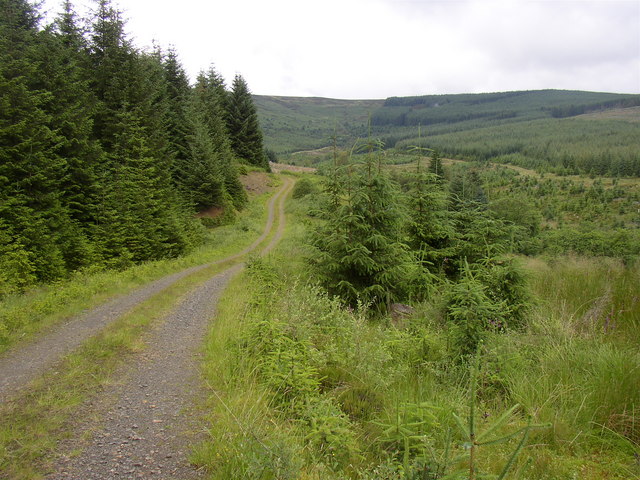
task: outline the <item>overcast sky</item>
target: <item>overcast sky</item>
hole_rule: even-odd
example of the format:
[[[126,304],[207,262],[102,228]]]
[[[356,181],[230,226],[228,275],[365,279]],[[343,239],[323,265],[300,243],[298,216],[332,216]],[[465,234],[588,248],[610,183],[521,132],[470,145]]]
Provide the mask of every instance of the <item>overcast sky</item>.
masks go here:
[[[138,47],[150,46],[154,38],[163,48],[173,44],[192,80],[200,70],[212,65],[230,82],[237,72],[243,75],[253,93],[269,95],[311,96],[352,99],[385,98],[389,96],[454,93],[471,93],[550,88],[630,93],[640,93],[640,0],[312,0],[120,0],[117,4],[128,20],[127,30]],[[57,11],[58,0],[45,0],[45,9]],[[81,12],[89,0],[76,0],[77,9]]]

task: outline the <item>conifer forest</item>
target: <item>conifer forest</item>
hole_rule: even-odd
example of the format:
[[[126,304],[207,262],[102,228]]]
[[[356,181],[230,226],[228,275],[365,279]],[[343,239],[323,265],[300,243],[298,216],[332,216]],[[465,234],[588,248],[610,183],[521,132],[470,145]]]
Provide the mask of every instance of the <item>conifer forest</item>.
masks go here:
[[[98,2],[88,32],[75,14],[70,1],[51,25],[42,25],[37,9],[25,1],[2,1],[0,79],[2,83],[0,200],[0,296],[36,283],[64,278],[71,272],[92,266],[124,267],[145,261],[179,256],[201,243],[202,229],[192,218],[194,212],[211,207],[227,207],[229,212],[243,209],[247,197],[239,182],[237,161],[267,168],[255,112],[246,81],[239,75],[229,89],[213,68],[202,71],[191,86],[175,50],[145,52],[137,50],[126,37],[121,13],[108,1]]]
[[[447,480],[640,480],[640,99],[639,95],[557,90],[395,97],[375,101],[254,95],[241,73],[228,81],[211,65],[190,78],[175,47],[141,49],[130,39],[122,10],[111,0],[95,0],[90,12],[79,16],[70,0],[63,1],[56,17],[45,16],[39,4],[26,0],[0,0],[0,479],[48,479]]]

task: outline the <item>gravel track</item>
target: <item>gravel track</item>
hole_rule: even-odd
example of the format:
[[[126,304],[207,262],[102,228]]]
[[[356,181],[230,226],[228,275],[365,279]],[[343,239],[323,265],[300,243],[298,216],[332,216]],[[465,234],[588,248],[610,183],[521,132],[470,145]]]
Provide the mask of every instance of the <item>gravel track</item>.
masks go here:
[[[189,447],[199,436],[198,417],[195,405],[203,393],[198,373],[199,351],[220,297],[229,281],[244,266],[239,263],[216,275],[187,295],[177,308],[162,319],[156,327],[146,334],[144,351],[135,355],[113,376],[120,381],[107,387],[85,406],[87,417],[78,421],[72,440],[61,445],[60,451],[71,452],[82,451],[79,455],[63,455],[53,468],[56,473],[48,476],[48,480],[149,479],[176,479],[185,480],[202,478],[205,473],[192,468],[187,459]],[[278,243],[284,231],[284,200],[293,185],[293,180],[285,179],[285,184],[269,204],[270,220],[261,241],[271,232],[275,213],[274,203],[279,199],[278,211],[280,220],[273,238],[260,253],[266,254]],[[257,241],[234,259],[255,248],[261,242]]]
[[[195,354],[203,339],[211,313],[231,277],[240,270],[241,265],[237,265],[211,279],[192,293],[170,314],[163,321],[162,325],[151,333],[146,342],[148,346],[144,352],[131,358],[134,368],[125,368],[116,375],[122,379],[119,383],[107,388],[94,406],[99,411],[106,409],[101,426],[82,424],[80,430],[97,430],[89,442],[81,446],[83,453],[75,458],[64,457],[55,470],[59,472],[47,478],[59,480],[65,479],[92,480],[112,478],[132,479],[147,478],[168,478],[185,479],[198,478],[198,473],[188,464],[182,444],[189,441],[193,428],[188,416],[192,411],[192,401],[198,390],[198,363]],[[76,450],[79,446],[72,443],[71,450]]]
[[[4,401],[13,396],[37,377],[51,369],[61,358],[75,349],[89,338],[95,335],[108,325],[141,303],[164,290],[182,278],[205,268],[219,263],[236,260],[255,249],[265,239],[272,229],[275,216],[275,204],[278,198],[287,193],[291,183],[290,179],[285,179],[285,184],[270,200],[268,206],[268,216],[264,231],[259,238],[248,247],[234,255],[212,263],[196,266],[164,277],[75,317],[32,342],[25,345],[18,345],[0,355],[0,401]]]

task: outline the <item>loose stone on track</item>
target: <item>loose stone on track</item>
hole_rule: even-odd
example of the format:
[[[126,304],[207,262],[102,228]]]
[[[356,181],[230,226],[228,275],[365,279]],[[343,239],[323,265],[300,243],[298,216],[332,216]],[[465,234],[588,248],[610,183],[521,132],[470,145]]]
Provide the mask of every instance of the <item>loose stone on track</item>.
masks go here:
[[[104,397],[120,399],[106,412],[104,423],[88,444],[82,446],[83,453],[76,458],[65,458],[56,469],[60,472],[47,478],[52,480],[73,479],[82,480],[117,478],[127,479],[150,478],[165,478],[186,479],[199,478],[199,472],[189,465],[184,446],[194,435],[194,423],[188,419],[194,408],[193,400],[198,397],[199,384],[197,376],[197,351],[205,335],[208,323],[219,297],[230,279],[242,266],[237,265],[210,279],[188,296],[183,301],[148,338],[148,349],[134,358],[135,365],[125,381],[103,392]]]

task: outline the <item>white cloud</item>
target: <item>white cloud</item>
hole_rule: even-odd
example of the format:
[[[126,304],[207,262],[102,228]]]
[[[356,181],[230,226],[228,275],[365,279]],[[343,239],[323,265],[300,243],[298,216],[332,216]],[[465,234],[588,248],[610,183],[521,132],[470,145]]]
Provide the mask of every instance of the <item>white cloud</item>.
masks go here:
[[[213,64],[230,82],[235,73],[243,74],[254,93],[281,95],[308,95],[345,98],[382,98],[394,95],[491,91],[546,88],[560,88],[640,93],[640,2],[636,0],[568,0],[564,1],[490,0],[431,1],[426,0],[326,0],[322,2],[297,0],[224,0],[206,1],[130,0],[122,3],[129,21],[128,28],[139,46],[150,45],[153,38],[163,46],[174,45],[191,76]]]

